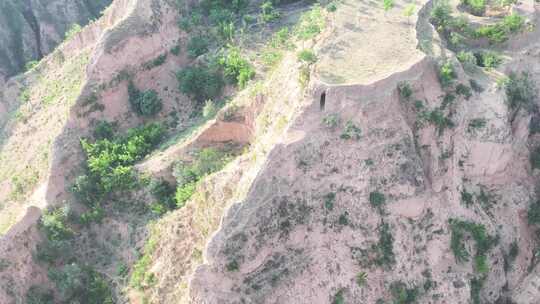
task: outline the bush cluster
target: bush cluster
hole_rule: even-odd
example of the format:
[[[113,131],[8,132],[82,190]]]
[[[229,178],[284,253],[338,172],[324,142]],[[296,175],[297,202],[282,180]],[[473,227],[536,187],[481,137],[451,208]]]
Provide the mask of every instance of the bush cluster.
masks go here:
[[[164,129],[160,124],[151,123],[138,128],[130,129],[125,136],[114,139],[100,139],[92,143],[86,139],[81,139],[81,144],[86,156],[87,164],[87,173],[77,177],[72,189],[75,196],[83,203],[91,208],[99,206],[104,196],[113,191],[131,189],[135,184],[135,178],[132,170],[132,166],[136,161],[140,160],[154,149],[162,140],[164,133]]]
[[[151,90],[141,91],[135,87],[135,85],[130,81],[128,88],[129,101],[134,111],[138,114],[144,116],[152,116],[158,113],[162,108],[162,101],[155,90]]]
[[[231,81],[237,84],[240,88],[244,88],[249,80],[253,78],[255,74],[255,71],[252,65],[241,55],[240,50],[236,47],[229,47],[226,53],[220,57],[218,61],[220,65],[223,69],[225,77]]]
[[[220,71],[217,68],[206,65],[199,65],[186,68],[177,73],[177,79],[179,83],[179,88],[181,92],[196,100],[197,104],[202,105],[207,99],[214,99],[221,94],[224,84],[223,78]]]
[[[457,262],[464,262],[469,260],[470,255],[465,246],[464,241],[465,235],[466,233],[470,234],[475,242],[476,248],[476,253],[474,259],[475,269],[479,274],[484,275],[489,271],[489,266],[487,265],[486,254],[491,249],[498,243],[498,237],[493,237],[488,234],[484,225],[462,220],[451,219],[449,222],[451,231],[451,242],[450,246]]]
[[[55,284],[61,298],[67,303],[105,304],[110,304],[114,303],[109,285],[99,273],[87,266],[82,266],[76,263],[72,263],[63,266],[59,269],[53,269],[49,271],[49,277]]]

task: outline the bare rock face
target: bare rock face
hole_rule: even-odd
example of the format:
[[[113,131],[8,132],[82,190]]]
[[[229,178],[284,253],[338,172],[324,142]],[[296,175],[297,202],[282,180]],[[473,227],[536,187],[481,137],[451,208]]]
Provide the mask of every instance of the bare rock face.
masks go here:
[[[64,35],[73,24],[86,25],[90,20],[98,18],[102,10],[111,3],[111,0],[99,0],[95,1],[87,0],[24,0],[20,1],[10,0],[1,0],[0,5],[0,48],[0,83],[5,82],[7,78],[22,71],[26,62],[40,59],[49,53],[64,39]]]

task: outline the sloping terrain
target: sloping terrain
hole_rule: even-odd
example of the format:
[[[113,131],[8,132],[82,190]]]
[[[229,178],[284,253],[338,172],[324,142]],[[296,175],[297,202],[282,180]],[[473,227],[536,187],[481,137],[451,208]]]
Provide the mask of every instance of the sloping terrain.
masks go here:
[[[0,303],[540,303],[540,268],[538,261],[540,209],[536,193],[540,166],[538,92],[540,74],[538,4],[530,0],[521,2],[425,1],[421,2],[349,0],[315,3],[307,2],[115,0],[99,19],[76,32],[29,71],[8,80],[0,93],[0,233]],[[69,20],[97,12],[105,3],[69,3],[81,9],[79,14],[65,6]],[[31,1],[19,5],[58,9],[52,1],[45,6]],[[34,42],[23,42],[26,47],[40,53]],[[42,29],[51,25],[35,17]],[[33,53],[18,63],[42,56]],[[0,33],[9,28],[0,21]]]

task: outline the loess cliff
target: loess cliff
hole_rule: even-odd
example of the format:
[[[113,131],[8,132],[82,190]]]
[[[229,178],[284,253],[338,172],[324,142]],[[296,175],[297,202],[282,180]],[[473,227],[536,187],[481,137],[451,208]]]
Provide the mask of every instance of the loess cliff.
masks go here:
[[[0,303],[191,303],[210,304],[233,303],[493,303],[540,304],[539,230],[540,104],[540,3],[533,1],[361,1],[232,1],[120,0],[111,1],[2,1],[0,9]],[[64,36],[74,22],[84,27]],[[23,73],[25,62],[40,60]]]

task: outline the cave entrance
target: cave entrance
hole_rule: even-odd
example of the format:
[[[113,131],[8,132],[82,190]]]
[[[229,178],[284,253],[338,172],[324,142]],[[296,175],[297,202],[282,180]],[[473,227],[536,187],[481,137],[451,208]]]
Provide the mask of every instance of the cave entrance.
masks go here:
[[[320,99],[320,110],[323,111],[324,111],[325,107],[326,95],[326,91],[325,91],[321,94]]]

